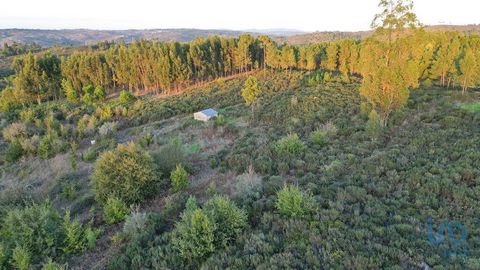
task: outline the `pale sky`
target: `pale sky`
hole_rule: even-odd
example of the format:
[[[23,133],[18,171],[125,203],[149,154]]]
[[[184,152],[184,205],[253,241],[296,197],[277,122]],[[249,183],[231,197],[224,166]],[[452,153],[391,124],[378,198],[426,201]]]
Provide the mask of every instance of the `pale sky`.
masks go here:
[[[137,0],[133,1],[117,0],[7,0],[1,2],[0,15],[0,28],[68,29],[72,28],[107,29],[185,28],[216,29],[231,29],[235,30],[285,28],[307,31],[317,31],[331,30],[347,31],[368,30],[374,14],[378,12],[377,4],[380,0],[275,0]],[[454,24],[480,24],[480,0],[415,0],[415,10],[421,22],[428,25],[441,23]]]

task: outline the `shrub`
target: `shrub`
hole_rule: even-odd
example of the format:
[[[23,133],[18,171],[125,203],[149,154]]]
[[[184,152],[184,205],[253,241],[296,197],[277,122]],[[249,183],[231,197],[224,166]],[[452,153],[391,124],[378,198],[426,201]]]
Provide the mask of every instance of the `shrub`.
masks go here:
[[[215,224],[214,237],[214,243],[217,248],[222,247],[222,248],[226,247],[228,243],[235,239],[241,232],[247,223],[247,216],[244,211],[236,207],[234,203],[225,197],[218,195],[206,202],[203,208],[211,220]]]
[[[136,98],[132,93],[125,90],[122,90],[119,95],[119,102],[123,104],[126,104],[132,102],[136,100]]]
[[[262,174],[263,174],[267,175],[271,173],[272,169],[272,161],[269,157],[265,156],[260,156],[254,160],[254,166],[255,170]]]
[[[142,136],[138,143],[143,147],[146,148],[150,146],[154,141],[154,137],[152,133],[149,132]]]
[[[379,133],[380,133],[381,129],[380,119],[378,113],[377,114],[376,110],[372,110],[369,115],[368,118],[368,120],[366,128],[367,133],[373,138],[374,138],[378,137]]]
[[[65,237],[63,251],[68,254],[72,254],[82,252],[88,248],[92,248],[95,244],[96,237],[98,232],[93,231],[90,225],[85,226],[81,224],[78,220],[71,220],[70,215],[70,211],[67,211],[64,216],[63,223],[63,229],[65,233]]]
[[[321,130],[317,130],[313,132],[312,132],[310,136],[312,143],[316,145],[322,146],[326,144],[326,132]]]
[[[126,218],[123,228],[123,234],[130,238],[134,238],[143,233],[147,226],[147,217],[146,213],[142,213],[137,210],[133,210],[130,215]]]
[[[170,176],[173,192],[178,192],[187,188],[188,186],[188,174],[181,164],[176,165],[176,169],[172,171]]]
[[[93,94],[97,100],[104,100],[106,96],[106,91],[105,93],[104,89],[99,86],[95,87],[95,88],[93,92]]]
[[[105,121],[109,120],[113,115],[113,111],[111,106],[106,105],[106,106],[102,107],[104,108],[99,107],[96,109],[95,114],[96,116],[100,118],[100,120]]]
[[[124,220],[125,218],[129,213],[129,209],[125,203],[121,200],[117,198],[112,196],[113,197],[108,197],[108,198],[104,206],[104,219],[107,224],[115,224],[120,222]]]
[[[94,93],[94,87],[91,85],[87,85],[82,87],[82,91],[84,94],[85,95],[93,95]]]
[[[52,158],[56,153],[60,151],[62,147],[62,143],[55,133],[49,133],[46,135],[40,140],[39,145],[38,152],[41,158],[46,159]]]
[[[224,115],[220,114],[215,118],[215,125],[217,126],[221,126],[225,125],[226,121]]]
[[[305,146],[305,145],[300,139],[297,134],[291,134],[285,137],[284,137],[277,141],[275,147],[277,154],[283,157],[297,157],[301,155],[304,151],[306,147]]]
[[[285,185],[283,189],[277,192],[277,196],[276,207],[280,214],[284,215],[288,217],[301,217],[311,212],[314,208],[314,201],[312,196],[301,192],[299,188],[295,186],[289,186]]]
[[[25,138],[25,139],[20,141],[20,143],[25,154],[34,155],[37,153],[39,145],[40,139],[41,138],[37,135],[34,135],[29,138]]]
[[[93,95],[89,93],[85,93],[82,97],[81,99],[82,101],[83,102],[87,104],[91,104],[93,101]]]
[[[13,250],[12,257],[12,265],[16,268],[20,270],[26,270],[29,268],[31,255],[27,248],[18,246]]]
[[[33,264],[39,263],[43,259],[47,257],[54,257],[58,255],[58,249],[63,246],[64,232],[62,228],[62,219],[49,203],[42,204],[36,204],[28,205],[23,208],[15,208],[8,211],[5,215],[1,224],[0,237],[2,243],[6,251],[7,256],[11,256],[11,249],[22,247],[28,247],[31,256],[29,261]],[[16,251],[21,253],[21,250]]]
[[[197,208],[197,209],[185,211],[182,215],[181,221],[177,223],[172,233],[172,237],[171,242],[174,248],[179,252],[180,256],[192,264],[207,258],[215,250],[214,243],[215,238],[214,237],[215,225],[208,217],[202,209]]]
[[[71,82],[65,79],[62,79],[61,86],[62,84],[62,88],[65,92],[65,95],[68,101],[72,102],[76,102],[78,99],[78,94],[77,92],[72,85]]]
[[[185,154],[181,142],[178,138],[176,138],[171,140],[168,144],[163,146],[158,150],[152,153],[152,157],[157,167],[162,173],[163,175],[167,175],[175,168],[177,164],[181,164],[184,162]]]
[[[101,126],[99,127],[98,131],[100,136],[105,137],[110,135],[116,130],[117,124],[116,122],[106,122]]]
[[[19,141],[17,140],[11,143],[10,143],[6,151],[5,156],[5,160],[10,163],[16,162],[16,161],[22,157],[24,153],[23,150],[23,149]]]
[[[41,270],[64,270],[67,268],[63,265],[61,265],[52,261],[52,259],[48,259],[50,260],[42,266]]]
[[[176,193],[169,196],[165,198],[165,205],[163,211],[163,215],[166,217],[175,217],[181,213],[185,206],[186,202],[188,198],[187,194],[183,192],[179,192],[181,193]]]
[[[2,133],[4,138],[9,141],[12,142],[24,137],[27,135],[27,130],[24,124],[20,122],[16,122],[11,124],[3,129]]]
[[[249,166],[248,171],[243,174],[237,176],[235,186],[235,193],[236,195],[248,197],[249,195],[257,193],[262,190],[261,189],[261,178],[254,170],[253,166]]]
[[[138,203],[148,197],[155,191],[156,183],[154,172],[154,165],[150,156],[139,149],[132,143],[124,145],[119,144],[115,150],[102,153],[95,164],[92,180],[97,201],[106,202],[107,198],[112,195],[128,204]]]

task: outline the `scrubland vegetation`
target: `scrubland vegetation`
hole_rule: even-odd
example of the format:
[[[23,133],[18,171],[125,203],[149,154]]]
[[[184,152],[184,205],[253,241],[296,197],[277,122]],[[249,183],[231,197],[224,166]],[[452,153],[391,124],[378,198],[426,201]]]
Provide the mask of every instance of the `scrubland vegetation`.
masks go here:
[[[480,185],[480,141],[479,82],[479,36],[406,29],[418,25],[409,5],[390,12],[400,20],[384,20],[385,13],[377,16],[377,36],[361,41],[348,40],[297,47],[276,44],[266,37],[241,36],[238,40],[213,37],[188,43],[167,43],[140,41],[129,44],[108,44],[89,51],[79,51],[61,59],[53,54],[19,56],[13,63],[15,73],[1,93],[0,102],[2,114],[0,197],[0,268],[37,269],[418,269],[427,266],[437,269],[480,269],[480,232],[478,228]],[[454,220],[468,228],[468,238],[459,247],[445,241],[436,246],[429,241],[426,223],[430,221]],[[191,113],[210,107],[217,109],[220,117],[206,123],[194,121]],[[446,255],[453,247],[468,251],[461,255]]]

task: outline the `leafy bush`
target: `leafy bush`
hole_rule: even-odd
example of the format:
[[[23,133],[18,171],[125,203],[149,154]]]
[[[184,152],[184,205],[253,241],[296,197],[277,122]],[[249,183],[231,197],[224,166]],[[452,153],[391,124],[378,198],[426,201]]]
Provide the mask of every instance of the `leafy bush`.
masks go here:
[[[147,214],[145,213],[140,212],[136,209],[132,211],[130,215],[128,215],[125,221],[123,228],[122,233],[129,238],[134,238],[142,234],[142,232],[146,229],[147,225]]]
[[[10,163],[16,162],[19,159],[23,156],[24,152],[22,146],[18,140],[14,141],[15,142],[10,143],[6,151],[5,156],[5,160]]]
[[[226,120],[224,115],[220,114],[215,118],[215,125],[218,126],[224,126],[226,124]]]
[[[215,239],[214,237],[215,225],[209,218],[202,209],[198,208],[193,210],[188,210],[182,214],[181,221],[177,223],[173,232],[172,239],[171,241],[174,248],[179,252],[180,256],[190,263],[196,263],[208,257],[215,249],[214,243]]]
[[[70,215],[70,211],[67,211],[64,216],[63,223],[63,229],[65,233],[65,237],[63,251],[68,254],[73,254],[82,252],[89,248],[94,248],[96,238],[99,232],[92,229],[90,225],[85,226],[81,224],[78,220],[71,220]]]
[[[132,102],[136,100],[136,98],[132,93],[125,90],[122,90],[119,95],[119,102],[122,104],[127,104]]]
[[[314,201],[312,196],[301,192],[299,188],[295,186],[290,186],[286,185],[283,189],[277,192],[277,196],[276,207],[280,214],[284,215],[288,217],[302,217],[310,213],[314,208]]]
[[[315,130],[317,131],[312,132],[310,136],[312,143],[316,145],[322,146],[326,144],[326,132],[322,130]]]
[[[113,197],[109,197],[104,205],[104,219],[107,224],[115,224],[120,222],[124,220],[129,213],[129,209],[127,205],[121,200],[117,198],[112,196]]]
[[[29,205],[22,209],[16,208],[11,210],[6,213],[1,229],[2,240],[4,247],[11,250],[16,247],[27,247],[32,255],[32,263],[37,263],[43,257],[54,257],[57,253],[56,249],[62,245],[63,234],[62,229],[61,219],[57,212],[54,210],[50,204],[45,203],[43,204],[35,204]]]
[[[178,164],[175,169],[175,170],[172,171],[170,176],[173,192],[178,192],[187,188],[189,183],[188,180],[188,174],[181,164]]]
[[[13,250],[12,257],[12,265],[16,268],[20,270],[26,270],[28,269],[30,265],[31,255],[29,251],[24,247],[18,246]]]
[[[156,181],[154,173],[154,165],[150,156],[139,149],[132,143],[125,145],[119,144],[115,150],[102,153],[96,162],[92,178],[92,183],[94,187],[96,198],[99,201],[105,203],[108,197],[112,195],[128,204],[131,204],[140,202],[154,193],[156,189]]]
[[[377,114],[376,110],[372,110],[369,115],[368,118],[368,120],[366,128],[367,133],[373,138],[374,138],[378,137],[379,133],[380,133],[381,129],[380,119],[378,113]]]
[[[12,142],[24,137],[27,136],[27,131],[26,127],[23,123],[19,122],[15,122],[4,128],[2,132],[4,138],[9,141]]]
[[[227,244],[236,239],[247,224],[247,216],[244,211],[236,207],[232,201],[225,197],[218,195],[207,201],[203,207],[204,210],[211,221],[215,224],[214,235],[214,243],[217,248],[225,248]]]
[[[96,88],[95,86],[95,90],[94,88],[93,94],[97,100],[104,100],[106,96],[106,93],[104,89],[99,86],[97,86]]]
[[[117,124],[116,122],[106,122],[101,126],[100,126],[98,130],[99,134],[101,137],[105,137],[110,135],[116,130]]]
[[[54,156],[56,152],[56,142],[58,142],[56,136],[50,133],[46,135],[40,140],[39,145],[38,152],[41,158],[46,159],[48,159]]]
[[[64,270],[67,268],[63,265],[59,265],[61,264],[56,263],[50,259],[49,260],[49,261],[42,266],[41,270]]]
[[[278,155],[282,157],[297,157],[301,155],[305,150],[306,148],[304,142],[299,138],[297,134],[291,134],[287,136],[282,138],[276,142],[275,148]]]
[[[167,175],[175,168],[177,164],[181,164],[184,162],[185,154],[180,140],[176,138],[171,140],[168,144],[163,146],[159,150],[152,152],[152,156],[158,169],[162,172],[163,175]]]

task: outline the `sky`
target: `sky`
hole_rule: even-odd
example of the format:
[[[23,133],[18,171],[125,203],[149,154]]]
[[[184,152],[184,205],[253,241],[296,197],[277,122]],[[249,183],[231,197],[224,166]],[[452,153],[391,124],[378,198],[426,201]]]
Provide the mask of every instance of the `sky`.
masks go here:
[[[68,29],[77,28],[100,29],[138,29],[171,28],[228,29],[236,30],[257,29],[295,29],[305,31],[349,31],[368,30],[374,14],[379,12],[377,0],[262,0],[133,0],[6,0],[0,6],[0,28]],[[480,5],[479,0],[415,0],[415,11],[423,24],[480,24],[480,19],[478,13]]]

